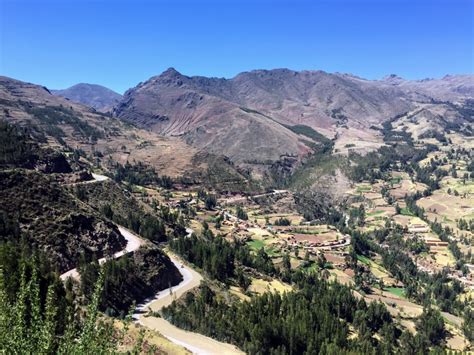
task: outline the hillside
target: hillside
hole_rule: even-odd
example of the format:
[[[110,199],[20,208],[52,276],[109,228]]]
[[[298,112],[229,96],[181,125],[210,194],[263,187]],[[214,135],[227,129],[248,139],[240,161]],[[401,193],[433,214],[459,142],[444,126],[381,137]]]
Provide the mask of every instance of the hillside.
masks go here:
[[[34,140],[44,146],[62,150],[68,154],[77,154],[97,163],[105,169],[109,168],[111,162],[122,164],[140,162],[155,169],[158,174],[169,176],[173,178],[192,177],[189,181],[200,182],[206,179],[209,166],[214,165],[215,157],[192,146],[175,137],[166,137],[136,127],[105,114],[95,111],[89,107],[65,99],[54,95],[45,87],[5,77],[0,77],[0,119],[23,128],[27,128]],[[233,167],[227,162],[221,159],[220,169],[235,171],[235,175],[245,183],[245,178]]]
[[[224,190],[255,189],[255,185],[251,180],[255,178],[271,185],[275,182],[275,172],[286,177],[292,174],[325,146],[329,138],[333,141],[334,153],[345,155],[351,151],[365,154],[385,144],[382,130],[384,122],[407,114],[411,117],[422,112],[425,117],[442,117],[443,124],[435,124],[433,129],[442,131],[448,126],[469,123],[469,99],[473,96],[468,76],[452,76],[437,80],[409,81],[393,76],[377,81],[372,81],[345,74],[331,74],[320,71],[260,70],[242,73],[231,79],[226,79],[184,76],[172,68],[128,91],[114,109],[114,117],[95,111],[89,107],[52,95],[46,88],[4,77],[0,78],[0,118],[31,129],[35,138],[45,145],[82,152],[106,169],[112,168],[110,162],[122,164],[140,162],[153,168],[160,175],[170,176],[187,184],[212,182],[213,186]]]
[[[2,233],[1,239],[19,241],[21,235],[24,235],[31,246],[46,252],[54,266],[61,272],[65,271],[76,266],[82,253],[93,253],[100,257],[112,254],[122,249],[126,243],[124,239],[119,233],[116,226],[102,218],[95,212],[75,199],[72,195],[65,192],[58,184],[39,173],[27,171],[14,171],[10,172],[0,172],[0,198],[2,202],[1,213],[2,224],[11,226],[10,232]]]
[[[391,85],[399,88],[409,93],[414,93],[424,95],[426,98],[431,99],[458,102],[464,99],[473,97],[474,87],[474,79],[472,75],[447,75],[442,78],[437,79],[433,78],[428,78],[420,80],[407,80],[392,74],[384,78],[382,81]]]

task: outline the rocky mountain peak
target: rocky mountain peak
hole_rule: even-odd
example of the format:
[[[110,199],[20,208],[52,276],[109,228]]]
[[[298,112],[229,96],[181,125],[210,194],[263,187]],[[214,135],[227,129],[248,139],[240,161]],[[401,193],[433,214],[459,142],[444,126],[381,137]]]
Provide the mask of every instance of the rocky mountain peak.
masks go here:
[[[162,77],[179,76],[183,75],[182,74],[178,72],[175,68],[171,67],[167,68],[162,74],[159,75]]]
[[[396,74],[390,74],[386,76],[381,80],[391,83],[399,83],[403,81],[404,81],[404,79]]]

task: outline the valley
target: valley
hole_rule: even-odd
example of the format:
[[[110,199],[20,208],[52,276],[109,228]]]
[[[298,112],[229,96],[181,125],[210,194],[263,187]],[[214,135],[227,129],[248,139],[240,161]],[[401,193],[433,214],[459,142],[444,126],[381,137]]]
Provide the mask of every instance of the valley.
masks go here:
[[[0,81],[1,124],[0,175],[0,247],[2,279],[2,309],[34,311],[32,305],[39,304],[41,324],[46,324],[48,304],[54,297],[58,311],[50,321],[50,353],[68,345],[73,349],[117,349],[147,353],[317,353],[321,352],[388,353],[410,353],[447,350],[472,351],[474,320],[474,261],[473,254],[474,180],[471,91],[454,90],[452,85],[467,85],[465,77],[438,79],[436,83],[393,82],[395,78],[371,81],[340,74],[280,70],[243,73],[230,80],[185,76],[171,69],[127,92],[108,114],[52,94],[45,88],[3,77]],[[15,339],[41,337],[32,325]],[[32,288],[40,286],[22,308],[26,287]],[[347,92],[360,95],[358,103],[347,103]],[[0,337],[7,349],[16,349],[16,342]],[[33,351],[35,343],[23,341],[22,351]],[[331,94],[342,93],[338,100],[344,109],[336,108]],[[72,323],[67,316],[73,310],[82,316]],[[77,331],[88,324],[94,335]],[[249,94],[242,88],[252,84]],[[25,323],[35,319],[25,315]]]
[[[0,4],[0,354],[83,355],[375,355],[474,354],[474,0],[353,0],[111,1],[3,0]]]

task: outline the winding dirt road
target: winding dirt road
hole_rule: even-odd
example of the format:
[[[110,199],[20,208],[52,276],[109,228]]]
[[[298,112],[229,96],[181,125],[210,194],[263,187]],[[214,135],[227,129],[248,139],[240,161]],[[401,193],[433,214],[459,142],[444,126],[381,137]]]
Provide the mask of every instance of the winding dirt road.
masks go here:
[[[111,258],[118,258],[126,254],[134,251],[138,249],[145,241],[125,228],[120,226],[118,226],[119,231],[124,238],[126,239],[127,243],[125,249],[115,253]],[[87,184],[100,182],[105,181],[109,179],[107,176],[98,174],[92,173],[93,180],[84,181],[76,184]],[[78,280],[80,276],[76,267],[60,275],[60,277],[63,281],[69,277]],[[103,264],[109,258],[105,257],[100,259],[99,260],[99,264]]]
[[[126,239],[127,243],[125,249],[115,253],[111,258],[115,259],[134,251],[138,249],[145,241],[125,228],[120,226],[118,226],[119,231],[124,238]],[[60,275],[60,277],[63,281],[69,277],[73,277],[71,278],[78,280],[80,276],[76,267]],[[98,260],[100,265],[106,262],[109,258],[105,257]]]
[[[198,286],[202,279],[201,275],[186,265],[176,256],[168,252],[167,254],[183,276],[181,283],[168,289],[161,291],[154,296],[152,300],[147,300],[142,304],[137,306],[137,310],[133,317],[139,323],[148,328],[158,331],[169,340],[184,347],[195,354],[203,355],[245,354],[234,346],[226,343],[220,342],[200,334],[186,331],[175,326],[163,318],[151,317],[147,317],[142,313],[148,310],[156,312],[169,305],[175,300],[182,296],[186,292]]]
[[[144,312],[151,310],[156,312],[169,305],[175,300],[182,296],[186,292],[200,285],[201,280],[203,279],[201,275],[186,265],[176,256],[170,253],[167,253],[170,258],[183,277],[183,280],[177,285],[161,291],[150,299],[137,306],[136,311],[133,317],[137,322],[148,328],[159,331],[160,333],[172,342],[181,346],[198,355],[210,355],[245,354],[235,346],[217,341],[213,339],[200,334],[186,331],[179,328],[162,318],[152,317],[145,317]],[[119,231],[127,241],[126,248],[114,254],[112,258],[117,258],[128,253],[135,251],[143,244],[144,240],[123,227],[118,226]],[[62,274],[60,277],[63,281],[69,277],[79,279],[79,274],[76,267]],[[81,183],[93,183],[105,181],[110,179],[106,176],[92,173],[94,180],[87,181]],[[190,237],[194,231],[190,228],[186,228],[187,237]],[[99,264],[104,263],[108,258],[100,258]]]

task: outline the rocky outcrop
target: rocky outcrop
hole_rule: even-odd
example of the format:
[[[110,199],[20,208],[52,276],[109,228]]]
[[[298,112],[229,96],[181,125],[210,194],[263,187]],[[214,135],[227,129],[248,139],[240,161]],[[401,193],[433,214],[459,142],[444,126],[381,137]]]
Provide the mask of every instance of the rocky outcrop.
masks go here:
[[[157,247],[153,245],[146,245],[131,254],[122,257],[118,259],[108,261],[105,265],[105,278],[106,280],[104,301],[101,307],[109,313],[117,315],[127,312],[134,303],[140,303],[146,299],[151,297],[161,290],[177,285],[182,280],[182,276],[176,267],[167,256]]]
[[[177,284],[182,280],[182,276],[179,271],[171,261],[168,256],[155,246],[147,246],[139,249],[135,252],[133,254],[134,263],[139,266],[139,277],[150,291],[152,294],[147,294],[145,298],[150,296],[161,290]]]
[[[68,162],[64,155],[60,153],[52,151],[48,151],[48,152],[41,155],[36,162],[35,169],[43,173],[49,174],[52,173],[71,173],[72,171],[71,167]]]

